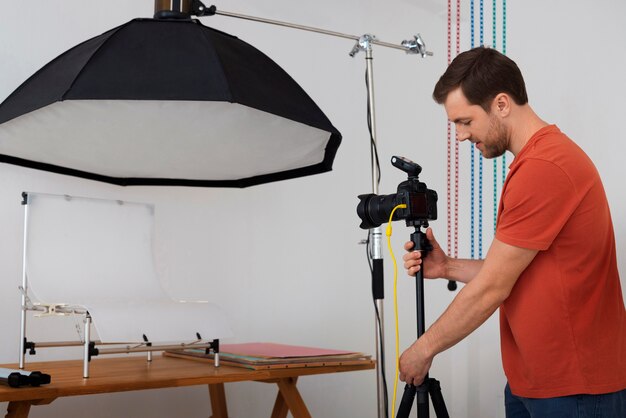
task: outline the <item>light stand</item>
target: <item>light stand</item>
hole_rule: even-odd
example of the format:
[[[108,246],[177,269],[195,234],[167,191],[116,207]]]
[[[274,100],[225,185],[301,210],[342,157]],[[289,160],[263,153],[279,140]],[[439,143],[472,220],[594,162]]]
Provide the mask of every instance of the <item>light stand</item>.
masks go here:
[[[352,58],[360,51],[365,51],[368,121],[371,144],[371,162],[372,190],[374,194],[378,194],[380,171],[378,164],[374,96],[373,62],[372,45],[377,45],[402,50],[409,54],[419,54],[423,57],[434,55],[427,50],[424,42],[418,33],[412,40],[405,40],[399,45],[379,41],[372,35],[367,34],[358,36],[290,23],[217,10],[215,6],[206,7],[201,1],[193,0],[191,4],[192,13],[198,16],[220,15],[270,24],[343,38],[355,40],[356,43],[349,54]],[[384,288],[384,279],[382,249],[382,234],[379,226],[370,230],[370,249],[368,253],[372,262],[372,288],[376,312],[375,325],[376,346],[378,418],[387,417],[385,376],[384,375],[384,321],[383,310]],[[164,3],[162,1],[156,0],[155,6],[155,17],[159,12],[158,7]]]
[[[417,395],[417,414],[418,418],[429,418],[429,395],[430,395],[437,418],[449,418],[443,397],[441,393],[441,389],[439,381],[431,377],[427,374],[422,384],[417,387],[411,384],[406,384],[397,415],[398,418],[404,418],[408,417],[414,400]],[[421,268],[416,274],[416,300],[417,322],[417,336],[418,340],[424,334],[425,329],[424,292],[423,263]],[[432,249],[432,248],[425,235],[420,228],[429,226],[426,221],[419,221],[414,224],[408,226],[415,226],[415,232],[411,234],[410,238],[414,245],[414,250],[421,252],[423,261]]]

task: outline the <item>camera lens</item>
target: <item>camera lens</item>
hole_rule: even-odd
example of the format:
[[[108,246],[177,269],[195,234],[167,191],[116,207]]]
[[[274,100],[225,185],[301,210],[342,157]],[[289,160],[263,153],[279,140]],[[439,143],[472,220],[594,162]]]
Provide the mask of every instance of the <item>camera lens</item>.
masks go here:
[[[361,221],[360,228],[365,229],[369,229],[377,227],[384,223],[388,222],[391,213],[393,209],[397,204],[402,203],[396,194],[384,195],[366,194],[364,195],[359,195],[358,197],[360,201],[357,207],[357,213]],[[402,210],[398,210],[394,214],[393,220],[402,219],[401,214]]]

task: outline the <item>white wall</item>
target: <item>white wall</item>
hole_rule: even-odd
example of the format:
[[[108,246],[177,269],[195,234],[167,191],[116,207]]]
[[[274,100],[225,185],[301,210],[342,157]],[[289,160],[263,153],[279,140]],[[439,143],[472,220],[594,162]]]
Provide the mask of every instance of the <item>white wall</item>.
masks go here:
[[[355,213],[356,195],[371,192],[369,150],[365,111],[364,56],[349,57],[351,41],[221,17],[203,18],[203,23],[236,35],[259,48],[285,68],[317,102],[344,136],[332,173],[240,190],[135,187],[123,188],[0,164],[0,364],[17,361],[19,326],[19,285],[21,272],[22,212],[20,193],[24,190],[156,202],[157,232],[163,262],[170,268],[163,284],[177,297],[211,299],[228,309],[237,341],[272,341],[374,352],[374,327],[369,275],[364,248],[356,243],[365,237]],[[507,51],[525,73],[531,102],[544,119],[557,124],[590,154],[602,174],[613,213],[621,267],[625,271],[626,223],[620,159],[626,150],[622,125],[626,87],[623,77],[625,61],[620,49],[626,30],[620,19],[626,14],[626,3],[616,0],[581,2],[528,0],[508,3]],[[299,23],[352,34],[372,33],[393,44],[420,32],[435,56],[424,59],[380,47],[374,49],[377,124],[382,173],[381,193],[392,193],[405,175],[388,164],[391,155],[404,155],[423,165],[422,180],[440,193],[440,220],[433,223],[442,244],[446,245],[446,180],[445,113],[430,99],[431,89],[446,65],[446,4],[442,1],[286,1],[259,2],[236,0],[216,5],[224,10]],[[114,0],[101,3],[70,0],[59,2],[32,0],[27,6],[3,0],[0,18],[0,101],[46,62],[78,43],[136,17],[151,17],[153,2]],[[441,381],[447,406],[454,417],[503,417],[502,392],[505,380],[500,364],[497,318],[493,317],[467,340],[437,357],[430,373]],[[87,410],[94,417],[190,416],[207,417],[210,409],[206,388],[196,387],[60,399],[47,406],[32,408],[31,416],[80,416]],[[299,387],[313,417],[376,417],[375,372],[360,372],[300,379]],[[269,385],[241,383],[226,385],[231,417],[268,417],[276,389]],[[415,337],[414,283],[399,272],[401,347],[406,347]],[[461,146],[460,256],[469,256],[468,148]],[[388,380],[393,377],[392,263],[385,252],[387,357]],[[426,284],[427,323],[432,322],[454,297],[441,281]],[[410,231],[400,222],[394,225],[393,245],[398,257]],[[59,324],[34,325],[38,337],[56,338],[64,333]],[[469,48],[468,0],[462,4],[462,49]],[[38,360],[80,356],[76,353],[39,350]],[[491,43],[490,8],[487,4],[485,41]],[[488,188],[485,197],[486,218],[491,216],[492,199]],[[485,177],[489,185],[490,162]]]

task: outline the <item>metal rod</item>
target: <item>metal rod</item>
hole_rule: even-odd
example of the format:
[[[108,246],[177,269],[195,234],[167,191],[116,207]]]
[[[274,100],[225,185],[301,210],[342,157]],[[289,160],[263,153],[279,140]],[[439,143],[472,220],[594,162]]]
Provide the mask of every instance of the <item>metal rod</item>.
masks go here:
[[[372,179],[372,190],[374,194],[378,194],[378,180],[379,176],[377,163],[374,157],[377,149],[377,136],[376,132],[375,103],[374,87],[373,64],[373,58],[370,38],[365,46],[366,62],[367,92],[367,107],[369,110],[368,114],[371,138],[372,157],[371,161]]]
[[[135,347],[114,348],[104,349],[98,349],[98,355],[115,354],[122,354],[137,353],[158,351],[173,350],[179,350],[187,348],[210,348],[211,343],[204,343],[200,344],[187,344],[167,345]]]
[[[375,303],[377,307],[378,314],[375,318],[376,332],[376,360],[377,364],[376,368],[377,394],[378,418],[386,417],[385,393],[384,365],[382,364],[383,358],[382,354],[384,341],[384,328],[383,299],[377,299]],[[380,332],[380,338],[378,337]]]
[[[48,309],[43,306],[39,305],[29,306],[28,303],[28,296],[26,296],[26,303],[27,301],[26,311],[42,312],[46,312],[47,310]],[[24,294],[26,294],[25,291]]]
[[[188,348],[197,348],[202,349],[207,348],[211,348],[211,343],[196,343],[198,342],[163,345],[157,345],[147,346],[140,342],[104,342],[96,340],[97,341],[89,341],[96,346],[109,345],[109,346],[118,345],[116,346],[126,345],[126,347],[104,349],[100,348],[97,354],[110,354],[133,353],[144,352],[151,353],[155,351],[172,350],[178,350]],[[34,343],[36,348],[53,348],[85,346],[85,342],[77,341],[60,341],[56,342],[46,342]],[[219,365],[219,357],[216,362],[216,366]],[[88,359],[88,356],[89,351],[86,351]],[[150,357],[148,361],[152,360]],[[85,320],[87,322],[87,316]],[[135,345],[132,347],[129,345]]]
[[[376,157],[377,153],[377,142],[375,108],[374,81],[373,70],[372,40],[369,36],[365,44],[366,64],[368,114],[371,139],[371,160],[372,190],[374,194],[378,194],[379,185],[378,182],[379,175],[377,161]],[[385,399],[385,383],[383,358],[385,337],[384,336],[384,312],[383,299],[379,298],[374,301],[377,307],[378,314],[375,319],[376,351],[377,371],[376,375],[377,379],[377,395],[378,417],[382,418],[387,415]],[[372,248],[372,260],[382,260],[382,235],[380,226],[371,230]],[[373,280],[383,280],[381,271],[381,277],[377,277],[378,275],[374,274]]]
[[[79,341],[57,341],[53,342],[34,342],[35,348],[53,348],[66,347],[83,346],[85,342]],[[97,340],[93,342],[97,345],[121,345],[138,344],[142,344],[139,342],[104,342]]]
[[[89,371],[90,349],[91,323],[91,319],[90,315],[87,315],[84,320],[85,328],[84,334],[85,338],[84,345],[83,373],[83,378],[89,378]]]
[[[23,241],[22,273],[22,285],[21,308],[20,340],[19,349],[20,349],[19,360],[19,368],[23,370],[25,365],[26,337],[26,332],[27,292],[28,288],[26,271],[27,257],[27,242],[28,220],[28,211],[27,196],[24,196],[23,204],[24,206],[24,218]]]
[[[112,342],[90,341],[96,345],[94,346],[109,345],[125,345],[129,347],[123,348],[99,349],[99,354],[119,353],[142,352],[191,348],[211,348],[209,343],[186,343],[163,345],[143,346],[141,342]],[[44,342],[34,343],[36,348],[49,348],[72,347],[84,346],[86,343],[79,341],[60,341],[58,342]],[[135,345],[134,347],[130,347],[130,345]]]
[[[86,315],[88,311],[86,309],[82,308],[66,307],[49,305],[45,304],[33,304],[35,305],[25,307],[27,311],[42,312],[41,316],[64,315],[69,315],[73,314],[80,315]]]
[[[36,342],[34,343],[36,348],[49,348],[62,347],[83,346],[85,342],[79,341],[60,341],[58,342],[48,342],[38,343]]]
[[[361,36],[357,36],[318,28],[274,20],[224,11],[216,10],[214,14],[230,17],[259,22],[296,29],[328,35],[358,41]],[[380,41],[376,40],[372,40],[372,43],[382,46],[406,51],[408,49],[403,46]]]
[[[85,315],[89,312],[87,310],[83,308],[65,307],[55,307],[53,312],[58,314],[65,315],[69,315],[73,314],[80,315]],[[45,305],[44,308],[45,310]]]

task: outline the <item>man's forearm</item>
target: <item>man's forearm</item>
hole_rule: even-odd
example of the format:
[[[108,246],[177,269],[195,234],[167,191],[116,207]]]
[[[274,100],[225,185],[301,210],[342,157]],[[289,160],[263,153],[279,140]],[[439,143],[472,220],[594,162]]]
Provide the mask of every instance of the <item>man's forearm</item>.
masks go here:
[[[469,334],[479,326],[494,312],[503,296],[496,288],[485,286],[479,275],[476,279],[471,281],[462,288],[452,303],[436,322],[416,341],[403,353],[400,359],[400,380],[417,385],[421,384],[431,365],[434,357],[438,354],[454,345]]]
[[[467,283],[473,279],[479,272],[483,264],[483,260],[465,259],[458,259],[449,257],[447,263],[447,273],[445,279],[457,281],[464,283]]]
[[[534,258],[538,251],[520,248],[505,244],[496,239],[491,246],[486,260],[449,260],[450,268],[458,273],[458,281],[462,278],[469,278],[467,285],[462,288],[448,308],[416,344],[421,345],[420,349],[429,355],[433,356],[450,347],[468,335],[485,321],[509,295],[520,275]]]
[[[503,293],[497,289],[491,288],[475,282],[469,284],[462,289],[448,308],[423,336],[417,344],[421,344],[428,354],[433,356],[454,345],[472,332],[491,316],[503,300]]]

